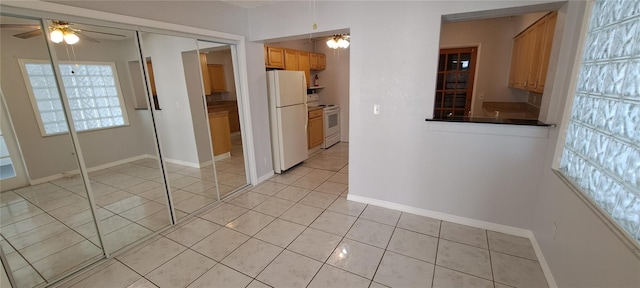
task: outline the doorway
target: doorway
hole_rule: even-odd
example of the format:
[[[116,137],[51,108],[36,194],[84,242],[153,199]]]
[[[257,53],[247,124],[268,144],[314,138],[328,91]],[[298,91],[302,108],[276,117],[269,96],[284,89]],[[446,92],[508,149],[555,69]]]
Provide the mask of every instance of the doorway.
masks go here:
[[[455,116],[470,116],[471,112],[473,92],[473,87],[477,54],[477,47],[464,47],[466,48],[440,49],[434,110],[434,118],[439,119]]]

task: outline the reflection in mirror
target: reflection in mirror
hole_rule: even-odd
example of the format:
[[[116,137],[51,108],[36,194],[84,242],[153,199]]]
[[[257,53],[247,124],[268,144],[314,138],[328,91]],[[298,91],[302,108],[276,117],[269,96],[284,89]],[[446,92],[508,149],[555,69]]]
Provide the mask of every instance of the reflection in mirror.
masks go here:
[[[235,82],[234,63],[230,45],[199,40],[198,45],[202,70],[202,79],[207,110],[217,177],[221,198],[233,191],[248,184],[243,149],[237,92]]]
[[[134,31],[73,23],[68,23],[79,37],[78,42],[72,45],[61,43],[53,45],[60,65],[60,71],[86,166],[88,170],[96,205],[101,208],[100,219],[107,252],[112,253],[171,224],[171,219],[164,179],[161,171],[151,111],[147,107],[146,92],[135,87],[144,86],[139,60],[139,52]],[[85,237],[94,240],[98,236],[86,233]],[[138,65],[137,71],[132,71],[132,62]]]
[[[160,141],[163,155],[176,216],[179,219],[219,200],[213,165],[206,114],[206,110],[202,96],[201,67],[195,39],[150,33],[141,33],[141,38],[144,56],[147,61],[147,67],[151,67],[153,71],[148,76],[161,110],[154,111]]]
[[[0,16],[1,57],[0,100],[0,111],[3,148],[3,177],[0,181],[1,246],[8,259],[8,269],[15,278],[16,287],[31,287],[47,283],[104,257],[100,242],[95,236],[97,231],[83,180],[79,175],[78,162],[66,119],[56,79],[42,31],[48,31],[47,27],[41,27],[40,21],[4,16]],[[9,175],[4,173],[9,163],[14,173]],[[101,208],[100,215],[108,212]]]

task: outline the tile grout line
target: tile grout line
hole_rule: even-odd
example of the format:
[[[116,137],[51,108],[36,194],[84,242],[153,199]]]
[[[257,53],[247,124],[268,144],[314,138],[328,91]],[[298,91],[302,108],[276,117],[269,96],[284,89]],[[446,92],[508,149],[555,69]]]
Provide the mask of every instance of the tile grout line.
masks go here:
[[[432,276],[431,287],[433,287],[435,280],[435,270],[437,266],[437,262],[439,249],[440,239],[442,235],[442,220],[440,220],[439,223],[438,236],[436,242],[436,255],[434,259],[434,267]]]
[[[302,255],[293,251],[287,250],[287,249],[296,239],[300,237],[301,234],[309,228],[311,228],[310,225],[318,219],[326,209],[324,211],[317,216],[316,217],[310,224],[306,226],[305,230],[304,230],[293,239],[287,246],[288,247],[283,248],[283,250],[265,266],[256,276],[256,277],[252,279],[258,281],[262,283],[263,282],[256,278],[264,271],[264,270],[268,268],[271,263],[281,255],[285,250],[290,252],[295,253],[313,260],[316,261],[318,260],[312,258],[305,255]],[[308,286],[311,282],[315,276],[319,272],[326,261],[325,259],[325,261],[316,272],[312,278],[306,286]],[[290,207],[283,213],[281,215],[285,214],[288,210],[292,209],[292,208],[294,205]],[[271,222],[269,223],[272,223],[276,219],[280,219],[284,221],[287,221],[278,217]],[[259,231],[261,231],[269,225],[268,223],[264,228]],[[274,245],[270,243],[265,241],[264,242],[272,245]],[[264,241],[257,238],[256,239],[260,241]],[[274,197],[276,196],[272,196],[269,198]],[[299,201],[303,199],[304,197],[299,200]],[[250,236],[253,238],[255,238],[256,237]],[[275,245],[273,246],[280,247],[276,245]],[[306,194],[309,195],[307,194],[312,193],[310,192]],[[256,204],[256,206],[254,208],[258,206]],[[259,232],[256,233],[256,234],[257,235]],[[329,256],[328,259],[330,256],[329,254]],[[280,199],[279,197],[278,199]],[[297,201],[296,203],[298,203]],[[291,223],[293,223],[292,221]],[[335,199],[334,200],[335,202]],[[264,201],[263,202],[264,204]],[[339,243],[338,244],[339,246]]]
[[[383,251],[383,254],[378,263],[371,279],[373,283],[375,277],[386,254],[388,247],[395,232],[398,227],[397,226],[401,218],[403,212],[401,212],[396,221],[392,234],[389,238],[385,247]],[[368,204],[358,218],[359,219],[361,219],[360,217],[369,206]],[[362,218],[363,219],[367,220],[369,219]],[[394,251],[389,251],[392,252]]]

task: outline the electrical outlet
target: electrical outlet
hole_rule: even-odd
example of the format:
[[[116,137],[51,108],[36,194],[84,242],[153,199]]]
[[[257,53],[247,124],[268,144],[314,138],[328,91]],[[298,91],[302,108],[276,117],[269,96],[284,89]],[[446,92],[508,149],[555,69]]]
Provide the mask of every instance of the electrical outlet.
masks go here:
[[[267,158],[265,157],[263,159],[265,167],[267,164]]]
[[[557,230],[557,223],[555,222],[553,222],[552,229],[552,239],[555,240],[555,238]]]

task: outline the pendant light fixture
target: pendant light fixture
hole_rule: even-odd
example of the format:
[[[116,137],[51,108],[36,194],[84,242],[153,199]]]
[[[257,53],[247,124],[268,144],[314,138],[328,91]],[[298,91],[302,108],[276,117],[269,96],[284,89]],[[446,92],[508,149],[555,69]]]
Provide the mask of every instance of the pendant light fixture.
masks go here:
[[[349,47],[350,43],[350,36],[346,34],[336,34],[329,38],[327,42],[326,43],[329,48],[335,49],[342,48],[344,49]]]

